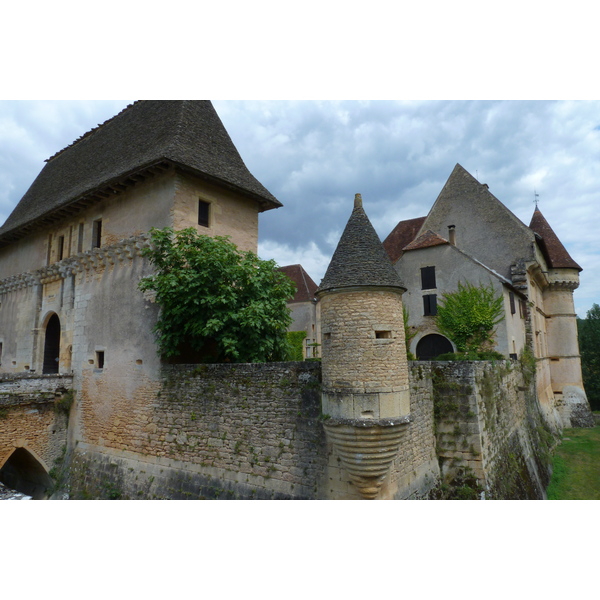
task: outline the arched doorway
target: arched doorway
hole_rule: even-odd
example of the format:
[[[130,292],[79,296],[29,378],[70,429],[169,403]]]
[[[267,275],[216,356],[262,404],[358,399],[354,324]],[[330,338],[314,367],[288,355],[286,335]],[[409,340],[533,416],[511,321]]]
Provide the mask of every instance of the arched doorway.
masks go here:
[[[47,324],[45,334],[43,366],[42,372],[45,374],[57,374],[59,370],[60,338],[61,332],[60,321],[57,314],[52,314]]]
[[[47,498],[53,484],[52,480],[44,467],[29,451],[21,447],[15,449],[0,470],[0,481],[9,488],[30,496],[34,499],[43,499]]]
[[[430,334],[423,337],[417,344],[416,351],[417,360],[432,360],[442,354],[454,352],[451,342],[444,336],[437,334]]]

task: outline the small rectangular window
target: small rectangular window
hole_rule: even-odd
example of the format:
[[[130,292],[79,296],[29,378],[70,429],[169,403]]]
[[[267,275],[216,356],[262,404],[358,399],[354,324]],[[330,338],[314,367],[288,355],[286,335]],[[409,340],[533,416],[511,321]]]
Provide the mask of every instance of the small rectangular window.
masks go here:
[[[52,234],[49,234],[48,240],[47,253],[47,265],[50,265],[51,261],[52,243]]]
[[[437,315],[437,297],[434,293],[429,295],[423,295],[424,316],[433,316]]]
[[[509,292],[509,298],[511,314],[514,315],[516,312],[515,297],[513,292]]]
[[[432,289],[436,289],[436,284],[435,267],[433,266],[421,268],[421,274],[422,288],[423,290]]]
[[[209,227],[210,207],[210,203],[200,200],[199,199],[198,210],[198,225],[205,227]]]
[[[2,363],[2,356],[3,344],[4,343],[0,342],[0,367]]]
[[[58,241],[58,261],[62,260],[64,256],[64,243],[65,239],[64,236],[59,236]]]
[[[382,331],[375,331],[375,338],[378,339],[391,339],[392,337],[392,332],[389,330],[386,330]]]
[[[98,369],[103,369],[104,367],[104,351],[96,351],[96,365]]]
[[[83,247],[84,227],[84,223],[80,223],[78,229],[78,231],[77,252],[80,253],[83,251]]]
[[[103,220],[100,219],[93,221],[92,238],[92,248],[101,248],[102,232],[102,221]]]

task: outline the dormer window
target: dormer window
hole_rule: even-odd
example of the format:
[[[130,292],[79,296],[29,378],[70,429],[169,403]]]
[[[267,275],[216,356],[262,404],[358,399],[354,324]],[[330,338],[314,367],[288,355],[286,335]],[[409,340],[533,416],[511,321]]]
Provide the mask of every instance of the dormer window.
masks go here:
[[[210,203],[199,199],[198,208],[198,225],[205,227],[209,227],[210,219]]]

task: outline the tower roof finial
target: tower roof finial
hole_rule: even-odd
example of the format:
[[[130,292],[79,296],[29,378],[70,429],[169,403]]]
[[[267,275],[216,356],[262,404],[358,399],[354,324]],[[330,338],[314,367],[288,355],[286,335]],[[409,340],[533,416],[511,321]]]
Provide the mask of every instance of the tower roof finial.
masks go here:
[[[361,194],[357,193],[355,194],[354,203],[354,208],[362,208],[362,198]]]

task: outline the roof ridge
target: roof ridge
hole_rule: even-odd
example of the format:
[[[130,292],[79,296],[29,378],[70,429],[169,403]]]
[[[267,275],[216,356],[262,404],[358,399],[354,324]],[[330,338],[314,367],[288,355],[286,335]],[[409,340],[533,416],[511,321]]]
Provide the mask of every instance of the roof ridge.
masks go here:
[[[115,115],[83,134],[69,145],[58,151],[43,162],[47,163],[54,159],[58,156],[79,143],[83,140],[88,138],[108,123],[116,118],[120,115],[125,111],[129,109],[140,101],[139,100],[129,104]]]

